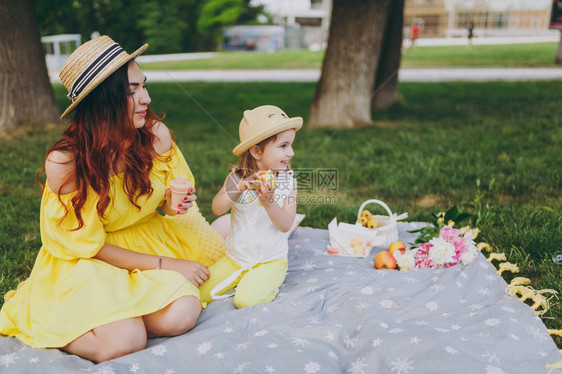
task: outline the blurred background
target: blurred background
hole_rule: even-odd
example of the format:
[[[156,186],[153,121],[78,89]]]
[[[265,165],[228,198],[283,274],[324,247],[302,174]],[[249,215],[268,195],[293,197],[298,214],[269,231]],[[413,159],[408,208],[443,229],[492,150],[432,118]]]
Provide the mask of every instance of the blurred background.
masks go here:
[[[68,55],[82,43],[100,33],[110,35],[128,50],[133,50],[145,42],[150,43],[150,54],[221,51],[261,51],[272,52],[282,50],[308,49],[315,51],[325,49],[329,33],[332,0],[150,0],[139,2],[124,0],[34,0],[44,49],[50,71],[60,67]],[[530,36],[539,37],[538,41],[557,41],[560,37],[559,30],[549,29],[553,2],[548,0],[406,0],[404,7],[404,46],[411,45],[412,27],[418,27],[419,45],[431,45],[464,43],[468,35],[468,25],[472,22],[474,38],[487,39],[494,43],[516,42]]]

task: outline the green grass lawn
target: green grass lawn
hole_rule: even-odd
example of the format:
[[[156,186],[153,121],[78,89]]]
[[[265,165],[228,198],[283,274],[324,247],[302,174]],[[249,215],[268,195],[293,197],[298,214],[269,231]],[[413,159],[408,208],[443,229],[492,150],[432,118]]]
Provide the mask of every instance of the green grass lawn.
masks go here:
[[[532,82],[510,83],[405,83],[400,85],[401,104],[387,111],[374,114],[376,125],[352,130],[325,129],[311,130],[305,126],[297,135],[293,165],[296,170],[328,168],[338,170],[338,184],[336,192],[325,189],[299,192],[306,199],[297,210],[308,215],[302,225],[324,228],[335,215],[340,221],[353,222],[359,205],[369,197],[386,201],[394,212],[409,212],[409,221],[430,221],[431,213],[445,210],[453,205],[474,215],[472,224],[481,230],[480,240],[490,243],[496,251],[505,252],[509,260],[520,265],[520,274],[503,273],[508,283],[515,275],[531,278],[533,288],[562,290],[562,264],[555,264],[551,257],[562,248],[562,175],[561,166],[562,123],[560,82]],[[177,142],[188,160],[197,180],[198,201],[205,216],[212,221],[211,200],[222,184],[229,164],[237,160],[230,151],[237,143],[237,128],[243,110],[267,103],[279,105],[290,115],[307,117],[315,87],[315,83],[154,83],[149,85],[154,108],[167,113],[166,124],[175,131]],[[30,125],[0,140],[0,289],[0,295],[15,287],[28,275],[40,245],[39,228],[40,189],[33,177],[42,164],[45,150],[61,135],[61,127],[47,128]],[[554,300],[544,322],[550,328],[562,328],[562,309],[558,300]],[[59,85],[55,87],[61,109],[67,105],[64,88]],[[325,204],[311,203],[319,195],[326,198]],[[562,348],[562,339],[556,338],[557,345]]]
[[[549,43],[519,44],[497,45],[477,45],[470,49],[466,46],[420,47],[414,50],[410,49],[403,56],[402,66],[407,68],[426,67],[555,67],[554,60],[557,48],[557,43],[551,42]],[[219,52],[216,58],[208,59],[151,63],[143,63],[142,68],[148,70],[177,70],[264,69],[320,69],[324,53],[323,51],[312,52],[305,50],[271,52]]]
[[[402,55],[403,66],[412,68],[417,67],[555,67],[554,61],[556,54],[558,43],[552,42],[550,43],[516,44],[496,45],[475,45],[471,50],[466,46],[426,47],[421,47],[414,50],[410,49],[406,53]]]
[[[307,50],[289,50],[272,53],[260,52],[218,52],[216,57],[208,59],[177,61],[146,63],[140,64],[144,70],[196,70],[200,69],[207,70],[238,69],[319,69],[321,65],[324,53],[323,51],[312,52]]]

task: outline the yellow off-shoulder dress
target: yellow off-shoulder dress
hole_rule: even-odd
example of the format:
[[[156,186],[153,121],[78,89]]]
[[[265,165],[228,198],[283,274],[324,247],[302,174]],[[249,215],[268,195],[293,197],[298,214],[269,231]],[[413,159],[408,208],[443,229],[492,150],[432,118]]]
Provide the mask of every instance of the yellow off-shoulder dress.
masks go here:
[[[42,198],[40,223],[42,244],[29,278],[5,295],[5,302],[0,312],[0,334],[14,336],[35,348],[62,347],[93,328],[122,319],[148,314],[159,310],[182,296],[191,295],[199,297],[198,289],[177,272],[165,270],[128,271],[93,258],[103,245],[107,243],[143,253],[194,260],[209,266],[224,254],[223,239],[207,222],[200,213],[196,204],[184,215],[172,217],[159,215],[156,209],[163,201],[170,180],[182,176],[195,185],[193,176],[181,152],[174,143],[170,150],[155,160],[149,177],[154,191],[151,196],[144,196],[138,199],[139,209],[131,204],[123,188],[122,174],[111,177],[111,203],[103,218],[98,216],[96,207],[99,197],[91,189],[82,211],[84,225],[80,230],[72,231],[78,224],[72,208],[61,222],[66,210],[57,196],[46,184]],[[59,196],[66,206],[71,207],[70,201],[74,193]]]

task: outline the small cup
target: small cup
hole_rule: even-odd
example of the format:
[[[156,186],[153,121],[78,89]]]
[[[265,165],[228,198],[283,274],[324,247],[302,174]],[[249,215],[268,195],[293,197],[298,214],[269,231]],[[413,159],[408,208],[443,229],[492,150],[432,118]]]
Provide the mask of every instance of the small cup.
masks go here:
[[[339,254],[339,250],[336,248],[332,247],[328,247],[327,249],[327,253],[330,255],[337,255]]]
[[[184,203],[183,198],[193,192],[193,187],[192,189],[191,184],[187,179],[179,177],[171,181],[170,180],[171,200],[171,205],[173,209],[177,209],[179,204]]]

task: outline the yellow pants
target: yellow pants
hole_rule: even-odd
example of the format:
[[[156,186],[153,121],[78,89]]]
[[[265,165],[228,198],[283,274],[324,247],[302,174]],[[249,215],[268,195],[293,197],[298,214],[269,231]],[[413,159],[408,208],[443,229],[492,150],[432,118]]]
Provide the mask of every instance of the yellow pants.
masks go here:
[[[261,263],[250,269],[242,272],[235,280],[216,294],[221,295],[236,287],[234,295],[234,303],[237,308],[243,308],[265,302],[270,302],[274,300],[279,288],[285,279],[288,267],[288,258],[284,258],[268,262]],[[200,301],[208,303],[214,300],[209,296],[212,289],[222,281],[241,268],[240,266],[226,256],[225,256],[209,267],[210,273],[210,278],[199,288],[200,294]]]

